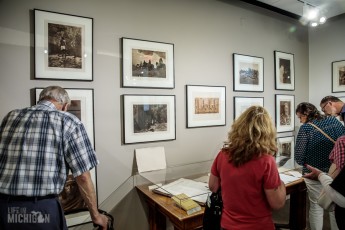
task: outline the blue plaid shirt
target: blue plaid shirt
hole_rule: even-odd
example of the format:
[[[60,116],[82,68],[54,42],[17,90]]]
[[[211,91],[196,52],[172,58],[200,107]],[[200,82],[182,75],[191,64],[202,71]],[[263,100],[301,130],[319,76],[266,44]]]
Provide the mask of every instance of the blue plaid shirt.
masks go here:
[[[11,111],[3,120],[0,127],[0,193],[12,195],[41,196],[52,194],[59,194],[63,189],[69,169],[75,177],[95,167],[98,163],[94,150],[83,125],[80,120],[70,113],[58,111],[52,103],[47,101],[43,101],[32,107]]]

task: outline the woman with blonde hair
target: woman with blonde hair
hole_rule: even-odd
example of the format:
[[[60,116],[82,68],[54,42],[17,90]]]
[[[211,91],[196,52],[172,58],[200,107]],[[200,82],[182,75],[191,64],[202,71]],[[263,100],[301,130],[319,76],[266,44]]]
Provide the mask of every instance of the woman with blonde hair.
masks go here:
[[[215,159],[211,168],[211,173],[209,181],[209,187],[212,192],[217,192],[220,187],[222,191],[223,209],[221,219],[221,225],[222,229],[230,229],[235,230],[240,229],[273,230],[275,229],[272,217],[272,209],[280,209],[285,205],[286,195],[285,185],[280,179],[276,163],[273,156],[277,150],[276,141],[276,131],[271,118],[267,111],[262,106],[252,106],[245,111],[240,116],[233,124],[228,134],[228,144],[224,146]]]

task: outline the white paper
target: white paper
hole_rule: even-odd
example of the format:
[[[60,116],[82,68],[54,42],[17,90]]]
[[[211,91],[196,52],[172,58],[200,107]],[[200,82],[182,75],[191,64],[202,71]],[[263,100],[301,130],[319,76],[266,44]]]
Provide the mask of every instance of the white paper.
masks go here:
[[[165,152],[164,147],[155,147],[151,148],[146,148],[136,149],[136,159],[139,173],[150,171],[158,170],[167,168],[166,167],[166,163]]]
[[[288,171],[287,173],[295,177],[301,178],[302,176],[302,174],[300,172],[296,171]]]
[[[280,173],[279,176],[280,174],[280,179],[285,183],[283,184],[287,184],[300,179],[300,178],[292,176],[291,176],[284,174]]]
[[[165,194],[177,195],[183,193],[185,194],[192,199],[196,201],[201,203],[205,203],[207,199],[208,196],[211,192],[208,187],[207,183],[200,182],[188,179],[182,178],[179,179],[171,183],[164,185],[160,188],[155,190],[161,193],[167,193]]]

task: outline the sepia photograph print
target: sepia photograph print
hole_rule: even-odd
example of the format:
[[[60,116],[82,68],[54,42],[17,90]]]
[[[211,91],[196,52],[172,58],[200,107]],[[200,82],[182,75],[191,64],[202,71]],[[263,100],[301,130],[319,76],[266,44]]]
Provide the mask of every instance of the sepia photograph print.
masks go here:
[[[280,170],[284,171],[295,168],[294,161],[294,136],[289,136],[285,137],[281,137],[277,138],[277,142],[278,150],[275,157],[277,165]]]
[[[234,71],[233,75],[234,81],[233,83],[234,91],[249,91],[264,92],[264,68],[263,64],[264,60],[262,57],[257,57],[239,54],[233,53],[233,65]]]
[[[131,87],[154,88],[174,88],[174,45],[169,43],[156,42],[127,38],[122,38],[123,75],[122,82],[122,87]]]
[[[89,214],[88,210],[82,198],[77,184],[70,171],[66,182],[63,191],[58,195],[64,211],[68,227],[70,227],[84,223],[91,222],[91,218]],[[71,100],[71,104],[68,108],[67,112],[71,113],[81,120],[86,130],[92,144],[94,147],[94,127],[93,104],[93,89],[79,89],[65,88]],[[97,195],[96,178],[96,169],[93,169],[89,172],[91,173],[91,177],[96,189],[96,193]],[[44,89],[42,88],[35,88],[36,103],[38,101],[40,92]]]
[[[292,54],[282,52],[278,51],[274,51],[275,63],[275,88],[281,90],[293,90],[295,89],[294,68],[294,55]]]
[[[186,85],[186,90],[187,100],[186,104],[187,108],[187,128],[203,127],[212,126],[224,126],[226,123],[226,109],[225,111],[226,103],[225,99],[226,90],[225,86],[216,86],[194,85]]]
[[[263,106],[264,106],[264,98],[262,97],[236,97],[238,96],[234,97],[234,120],[238,118],[245,110],[254,105]]]
[[[54,12],[45,11],[34,9],[35,17],[35,79],[52,79],[92,81],[93,79],[93,54],[92,50],[93,28],[93,19],[91,18],[58,13]]]
[[[123,110],[124,128],[123,126],[124,134],[124,143],[127,144],[149,142],[169,140],[176,140],[175,109],[175,96],[171,95],[123,95]]]
[[[275,97],[276,103],[276,124],[277,132],[282,132],[293,131],[294,129],[294,120],[295,116],[294,109],[294,95],[277,95],[276,93],[276,99]]]
[[[345,60],[340,60],[342,61],[336,61],[332,62],[332,92],[345,92]]]

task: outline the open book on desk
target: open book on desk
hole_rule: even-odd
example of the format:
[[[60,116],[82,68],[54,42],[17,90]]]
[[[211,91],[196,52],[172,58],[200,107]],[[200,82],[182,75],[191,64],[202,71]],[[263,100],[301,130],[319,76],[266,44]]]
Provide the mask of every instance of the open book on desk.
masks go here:
[[[174,196],[183,193],[185,194],[193,200],[201,204],[205,204],[208,196],[211,192],[208,187],[208,184],[206,183],[195,181],[190,179],[180,178],[180,179],[152,190],[153,192],[164,195],[169,196]]]
[[[296,174],[294,175],[295,174],[288,175],[285,173],[280,173],[279,176],[280,174],[280,179],[285,183],[283,184],[287,184],[298,180],[303,176],[301,174],[300,176]]]

